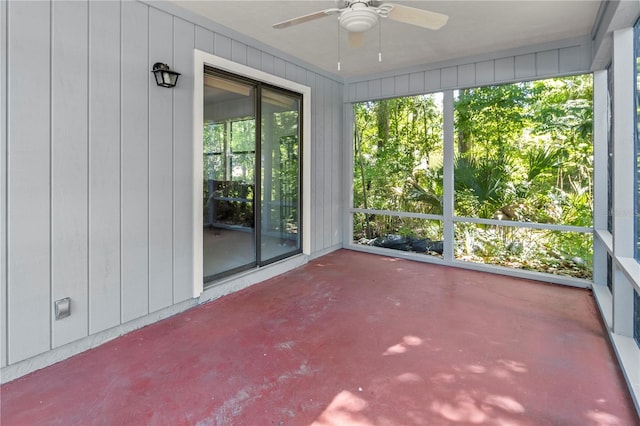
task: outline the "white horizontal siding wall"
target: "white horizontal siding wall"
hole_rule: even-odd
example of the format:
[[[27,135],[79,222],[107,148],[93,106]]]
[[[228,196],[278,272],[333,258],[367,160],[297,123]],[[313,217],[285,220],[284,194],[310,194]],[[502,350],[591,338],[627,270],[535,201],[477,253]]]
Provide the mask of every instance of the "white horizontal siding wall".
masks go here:
[[[501,52],[481,57],[439,64],[387,74],[347,80],[346,102],[355,102],[441,91],[446,90],[545,78],[554,76],[589,72],[591,64],[591,41],[588,37],[537,46],[533,46],[515,51]]]
[[[125,323],[160,317],[159,312],[173,312],[192,296],[192,270],[193,72],[193,52],[196,48],[312,87],[312,164],[311,199],[311,237],[312,256],[341,246],[341,174],[339,164],[342,132],[343,84],[331,76],[230,33],[171,4],[128,1],[17,1],[0,3],[0,110],[1,120],[1,249],[0,357],[4,380],[17,374],[4,374],[19,363],[21,373],[47,363],[42,359],[56,350],[73,355],[67,344],[75,342],[78,348],[94,345]],[[177,87],[171,90],[157,87],[150,71],[154,62],[165,62],[182,74]],[[72,298],[72,316],[56,322],[53,314],[53,301],[65,297]]]

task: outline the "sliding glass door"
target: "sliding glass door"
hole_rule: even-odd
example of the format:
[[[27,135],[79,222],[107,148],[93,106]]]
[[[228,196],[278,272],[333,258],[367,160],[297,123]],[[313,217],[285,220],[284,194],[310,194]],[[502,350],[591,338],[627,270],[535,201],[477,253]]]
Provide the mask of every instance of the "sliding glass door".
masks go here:
[[[205,73],[204,84],[203,198],[203,210],[204,280],[208,281],[217,277],[253,266],[256,260],[255,239],[255,190],[256,140],[255,136],[256,118],[256,88],[252,85]]]
[[[301,245],[299,230],[300,219],[299,212],[299,183],[300,169],[299,165],[300,117],[300,97],[268,88],[263,88],[261,105],[262,133],[262,142],[261,157],[263,162],[261,170],[261,199],[260,260],[263,262],[284,257],[293,252],[299,252]]]
[[[203,278],[205,283],[248,269],[264,265],[301,252],[300,219],[300,151],[301,95],[211,69],[205,68],[204,85],[203,182]]]

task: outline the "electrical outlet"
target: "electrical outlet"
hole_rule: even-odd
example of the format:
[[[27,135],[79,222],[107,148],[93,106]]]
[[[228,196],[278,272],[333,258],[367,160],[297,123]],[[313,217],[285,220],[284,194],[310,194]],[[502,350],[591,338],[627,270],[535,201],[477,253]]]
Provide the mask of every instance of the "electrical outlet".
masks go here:
[[[55,319],[58,320],[65,318],[71,315],[71,298],[67,297],[54,302],[55,312]]]

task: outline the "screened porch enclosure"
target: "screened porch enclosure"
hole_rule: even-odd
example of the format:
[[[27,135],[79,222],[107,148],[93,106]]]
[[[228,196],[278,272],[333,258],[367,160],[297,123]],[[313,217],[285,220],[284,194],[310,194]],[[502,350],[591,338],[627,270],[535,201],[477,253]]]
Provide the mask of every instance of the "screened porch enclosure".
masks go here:
[[[473,62],[411,73],[364,78],[352,84],[346,98],[356,111],[348,125],[359,127],[360,109],[369,109],[373,149],[367,152],[362,130],[354,133],[348,169],[352,179],[348,220],[352,230],[345,239],[351,249],[495,273],[536,279],[592,289],[635,401],[640,393],[640,249],[640,225],[639,123],[640,27],[637,5],[622,1],[618,6],[628,12],[621,27],[610,34],[599,26],[593,62],[581,68],[568,66],[563,55],[580,56],[579,48],[566,46],[562,49]],[[382,127],[374,105],[403,101],[443,93],[443,126],[433,119],[429,127],[442,135],[443,165],[421,166],[429,155],[427,131],[407,139],[409,149],[399,149],[396,162],[387,150],[411,132],[415,111],[398,121],[399,137],[389,138],[391,144],[376,135],[395,126]],[[529,100],[513,102],[493,96],[548,84],[543,81],[550,80],[551,98],[559,100],[563,85],[574,93],[564,103],[520,113]],[[496,114],[500,137],[494,138],[479,158],[472,158],[479,141],[466,136],[485,136],[492,129],[485,117]],[[524,122],[534,119],[539,123],[505,145],[511,133]],[[518,167],[513,167],[513,156],[526,160]],[[520,174],[526,177],[520,186],[512,181]],[[438,245],[443,254],[423,249]],[[528,191],[535,202],[523,202]],[[408,166],[402,171],[397,165],[404,161]],[[551,186],[546,189],[538,185],[546,181]],[[392,160],[377,163],[385,155]],[[443,232],[424,232],[438,229],[438,222]],[[387,196],[375,193],[388,189]],[[603,43],[610,35],[612,44]]]
[[[186,325],[195,309],[203,308],[202,327],[184,328],[184,338],[222,331],[227,320],[216,310],[235,300],[236,293],[267,280],[275,301],[281,284],[292,273],[291,291],[308,289],[288,305],[297,315],[275,309],[273,322],[286,317],[293,332],[304,321],[333,313],[283,354],[304,355],[272,381],[312,366],[313,349],[326,345],[346,356],[326,369],[349,367],[350,351],[364,370],[404,356],[429,355],[428,339],[446,334],[488,341],[493,324],[478,330],[482,314],[462,322],[455,316],[428,318],[431,312],[468,301],[509,312],[510,295],[495,287],[474,288],[474,283],[501,282],[515,293],[530,279],[555,284],[538,286],[543,304],[566,289],[586,304],[560,304],[551,311],[528,309],[503,322],[522,327],[488,343],[515,346],[558,313],[580,316],[597,335],[606,364],[584,363],[579,381],[620,368],[637,409],[640,405],[640,149],[637,135],[640,98],[640,5],[639,1],[475,2],[412,2],[416,7],[446,11],[450,22],[438,32],[385,21],[366,37],[363,49],[352,49],[334,14],[278,33],[271,26],[276,14],[313,11],[313,2],[209,2],[64,0],[60,1],[0,1],[0,301],[0,380],[4,385],[21,382],[29,374],[53,366],[46,382],[64,398],[75,394],[60,391],[66,378],[76,378],[80,395],[94,365],[118,369],[111,352],[87,365],[84,375],[74,368],[60,372],[54,364],[83,357],[89,348],[129,341],[172,316],[172,326]],[[164,353],[166,364],[148,364],[152,387],[135,389],[123,374],[121,397],[161,389],[166,397],[190,395],[163,384],[164,376],[184,378],[177,354],[191,360],[230,349],[243,352],[252,338],[266,336],[268,302],[252,310],[257,325],[245,335],[236,332],[242,317],[228,327],[228,339],[185,353],[198,338],[176,347],[176,339],[143,338],[166,348],[146,347],[137,364]],[[534,88],[543,80],[593,78],[592,95],[568,96],[570,102],[548,109],[536,104],[524,114],[501,101],[477,103],[477,97]],[[427,407],[463,417],[474,403],[487,423],[511,420],[495,414],[497,396],[508,396],[509,408],[531,410],[537,403],[508,388],[498,388],[485,399],[464,392],[432,396]],[[361,407],[385,402],[355,382],[326,391],[310,420],[340,413],[347,401]],[[387,126],[372,106],[369,112],[375,131],[353,135],[353,106],[387,101],[390,106],[400,98],[413,111]],[[571,333],[545,358],[552,367],[585,360],[592,346],[573,347]],[[399,312],[397,298],[415,303],[417,316],[399,322],[415,330],[401,330],[382,344],[375,339]],[[366,371],[361,375],[382,390],[417,384],[410,370],[380,378]],[[280,335],[264,352],[259,344],[247,364],[272,368],[270,354],[297,340]],[[175,88],[158,87],[151,71],[157,60],[182,74]],[[590,393],[574,422],[603,421],[600,397]],[[503,356],[483,365],[469,346],[470,357],[454,367],[485,367],[485,372],[447,370],[450,374],[489,376]],[[337,310],[330,293],[351,272],[367,279],[353,283]],[[358,324],[350,323],[349,308],[364,301],[367,289],[377,289],[370,306],[362,306]],[[590,121],[580,102],[592,98],[592,135],[582,134],[576,121]],[[437,392],[448,388],[436,369],[419,376]],[[545,119],[522,131],[511,126],[511,115]],[[216,410],[242,393],[242,384],[216,396]],[[500,119],[502,139],[483,137],[496,131],[482,119],[491,112]],[[187,373],[211,380],[220,363]],[[553,120],[566,128],[550,137],[539,130]],[[94,387],[99,398],[114,396],[109,380]],[[408,294],[396,297],[383,280],[406,287]],[[58,318],[55,308],[70,300],[71,316]],[[537,395],[558,390],[555,381],[534,389]],[[41,405],[14,398],[26,414]],[[368,338],[361,345],[343,337],[349,332]],[[435,294],[436,271],[443,270],[441,294]],[[336,66],[338,41],[343,41],[341,71]],[[228,309],[246,314],[242,302]],[[247,369],[231,370],[231,381]],[[532,316],[537,320],[524,326],[519,321]],[[377,320],[380,333],[366,329]],[[365,266],[356,269],[355,251]],[[202,403],[199,394],[184,403]],[[416,321],[431,321],[416,331]],[[408,105],[410,96],[425,102]],[[560,324],[575,325],[572,315]],[[563,348],[576,354],[567,359]]]
[[[466,88],[453,91],[354,103],[353,186],[353,242],[362,247],[375,247],[428,255],[425,259],[485,264],[565,276],[590,282],[593,275],[593,79],[589,74],[507,84]],[[445,96],[453,100],[445,117],[443,102]],[[453,127],[453,133],[445,138],[444,129]],[[453,181],[453,187],[445,187],[444,180]],[[444,241],[444,235],[453,236],[453,241]]]

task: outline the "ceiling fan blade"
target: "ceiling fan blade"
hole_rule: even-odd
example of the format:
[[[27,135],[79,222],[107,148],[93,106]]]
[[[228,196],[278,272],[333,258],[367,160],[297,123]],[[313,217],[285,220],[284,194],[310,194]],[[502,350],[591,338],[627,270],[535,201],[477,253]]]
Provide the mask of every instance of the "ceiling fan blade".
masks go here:
[[[354,48],[359,48],[363,46],[364,44],[364,32],[348,32],[348,43],[349,47]]]
[[[287,28],[291,26],[303,23],[321,18],[330,15],[338,13],[341,9],[334,8],[324,10],[312,13],[280,22],[273,25],[273,29],[282,29]]]
[[[443,27],[448,22],[448,16],[440,13],[425,10],[396,4],[384,4],[380,7],[392,6],[391,10],[388,13],[388,18],[396,21],[413,25],[433,30],[437,30]]]

